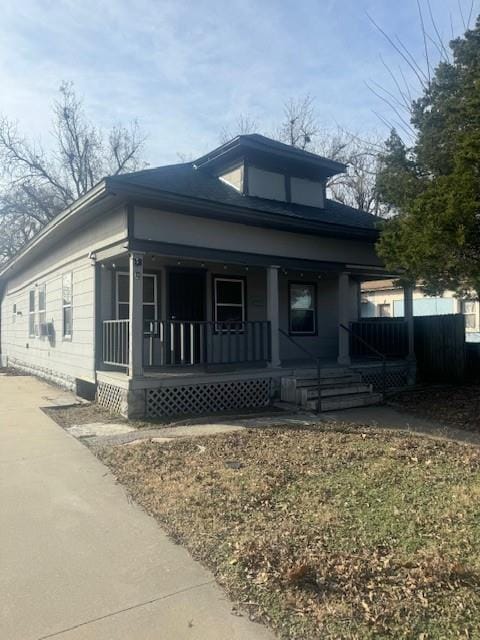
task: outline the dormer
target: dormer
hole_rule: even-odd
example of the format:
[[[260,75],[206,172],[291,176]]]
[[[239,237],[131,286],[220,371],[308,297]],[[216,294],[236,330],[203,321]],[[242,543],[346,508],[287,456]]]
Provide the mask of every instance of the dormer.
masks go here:
[[[239,136],[195,161],[196,170],[208,171],[230,187],[243,195],[320,208],[324,208],[326,180],[331,176],[346,171],[346,165],[276,141],[257,134]]]

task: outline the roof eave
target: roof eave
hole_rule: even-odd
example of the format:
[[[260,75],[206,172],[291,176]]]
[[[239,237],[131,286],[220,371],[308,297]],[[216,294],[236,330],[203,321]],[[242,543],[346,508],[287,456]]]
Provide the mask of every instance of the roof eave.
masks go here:
[[[14,267],[28,255],[30,251],[62,224],[76,214],[82,209],[91,204],[108,193],[108,179],[104,179],[60,213],[54,218],[37,234],[10,260],[0,267],[0,281]]]
[[[326,176],[337,175],[335,174],[347,172],[347,165],[327,158],[306,152],[303,156],[296,152],[300,151],[293,146],[291,151],[279,149],[269,150],[266,146],[257,141],[249,139],[244,136],[238,136],[194,161],[194,165],[199,168],[205,168],[212,167],[221,163],[223,159],[241,151],[243,146],[245,151],[250,150],[258,151],[264,153],[269,153],[296,162],[300,162],[318,169],[322,169]]]
[[[252,226],[257,226],[310,234],[355,239],[368,239],[375,242],[380,233],[375,229],[308,220],[283,216],[254,209],[248,209],[188,196],[184,196],[170,192],[127,184],[121,181],[121,176],[112,179],[111,187],[116,193],[120,192],[129,198],[146,201],[150,204],[165,206],[179,213],[243,223]]]

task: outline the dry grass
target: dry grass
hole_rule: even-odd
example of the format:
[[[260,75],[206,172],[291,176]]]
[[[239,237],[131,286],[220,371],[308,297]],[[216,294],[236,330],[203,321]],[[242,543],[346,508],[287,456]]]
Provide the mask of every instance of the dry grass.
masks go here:
[[[263,429],[178,441],[166,444],[150,443],[105,449],[99,453],[134,498],[162,523],[169,533],[212,569],[219,581],[244,610],[273,627],[280,637],[300,639],[335,638],[480,638],[480,516],[480,449],[396,433],[367,431],[348,425],[309,430]]]
[[[96,403],[78,405],[51,407],[45,408],[44,411],[58,424],[63,427],[67,428],[72,426],[93,423],[122,423],[127,421],[119,415],[113,414]]]
[[[465,384],[461,385],[430,386],[420,390],[408,391],[398,394],[392,404],[396,407],[413,414],[433,420],[449,426],[475,432],[480,432],[480,384]]]

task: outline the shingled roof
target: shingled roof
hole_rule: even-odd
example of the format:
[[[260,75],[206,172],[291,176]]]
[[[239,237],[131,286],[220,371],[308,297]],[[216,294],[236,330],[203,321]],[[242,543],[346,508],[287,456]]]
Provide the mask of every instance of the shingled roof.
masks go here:
[[[368,213],[326,198],[325,208],[320,208],[244,195],[229,186],[210,173],[197,168],[193,162],[160,167],[114,177],[107,179],[114,187],[115,183],[150,191],[152,196],[161,192],[191,198],[195,200],[222,204],[251,212],[256,211],[288,219],[324,223],[357,229],[370,230],[375,231],[378,218]]]

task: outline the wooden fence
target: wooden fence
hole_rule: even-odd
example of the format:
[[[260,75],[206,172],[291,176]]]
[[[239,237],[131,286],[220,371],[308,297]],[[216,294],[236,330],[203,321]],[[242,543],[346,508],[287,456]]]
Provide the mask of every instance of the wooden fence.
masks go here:
[[[425,316],[418,316],[414,318],[414,330],[415,352],[417,363],[417,373],[420,381],[429,382],[458,382],[464,379],[466,368],[465,330],[464,316],[460,314]]]

